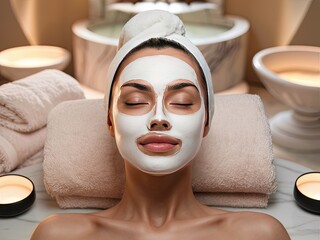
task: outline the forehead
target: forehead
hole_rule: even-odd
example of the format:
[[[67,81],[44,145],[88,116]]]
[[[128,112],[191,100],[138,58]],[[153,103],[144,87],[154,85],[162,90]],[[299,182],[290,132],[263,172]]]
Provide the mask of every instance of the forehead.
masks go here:
[[[131,63],[140,58],[150,56],[165,55],[180,59],[181,60],[190,66],[195,72],[197,76],[197,79],[201,79],[200,69],[199,69],[198,65],[193,58],[186,53],[181,50],[170,47],[166,47],[168,48],[155,49],[157,48],[145,48],[133,53],[122,62],[119,68],[116,76],[115,81],[119,81],[119,76],[122,72],[124,68],[125,68]]]
[[[132,62],[127,65],[122,71],[119,78],[119,84],[122,85],[126,82],[134,80],[144,80],[150,83],[154,87],[160,89],[164,89],[166,85],[176,80],[187,80],[193,82],[198,88],[199,86],[196,74],[193,68],[185,62],[177,58],[171,56],[165,55],[159,55],[155,56],[147,56],[139,58]]]

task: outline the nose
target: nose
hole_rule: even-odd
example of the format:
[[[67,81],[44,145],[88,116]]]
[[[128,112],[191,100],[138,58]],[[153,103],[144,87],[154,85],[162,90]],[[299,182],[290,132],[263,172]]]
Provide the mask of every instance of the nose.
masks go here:
[[[150,122],[148,129],[151,131],[169,131],[172,127],[170,123],[167,120],[161,119],[162,120],[154,119]]]
[[[157,100],[157,104],[155,106],[154,110],[154,114],[152,118],[150,120],[148,128],[149,131],[169,131],[172,127],[170,123],[166,119],[166,114],[164,113],[164,109],[162,101],[162,97],[163,96],[159,95]]]

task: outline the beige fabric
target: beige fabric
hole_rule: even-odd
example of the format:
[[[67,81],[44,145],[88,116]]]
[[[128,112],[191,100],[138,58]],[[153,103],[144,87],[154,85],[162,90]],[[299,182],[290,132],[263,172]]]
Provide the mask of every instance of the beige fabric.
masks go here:
[[[23,164],[27,159],[31,157],[38,152],[43,148],[46,136],[46,126],[36,131],[29,133],[20,133],[0,126],[0,173],[9,172],[13,170],[21,164]]]
[[[18,168],[22,168],[30,166],[38,163],[42,163],[43,161],[43,148],[41,148],[41,150],[37,152],[29,158],[22,163],[22,164],[18,166]]]
[[[199,193],[195,192],[195,196],[197,200],[203,204],[210,206],[217,206],[240,207],[249,208],[253,207],[262,208],[266,207],[269,199],[269,194],[255,193]],[[102,209],[109,208],[115,205],[119,202],[119,198],[95,197],[77,196],[71,195],[73,196],[57,196],[56,200],[59,206],[63,208],[85,208],[89,207]]]
[[[231,95],[229,96],[216,96],[216,112],[209,135],[205,138],[199,153],[195,159],[193,183],[195,193],[199,200],[208,205],[243,207],[266,207],[270,194],[276,190],[275,171],[273,164],[272,145],[269,127],[260,98],[252,95]],[[110,207],[120,198],[123,191],[124,181],[124,170],[123,161],[116,147],[114,139],[109,135],[106,126],[106,116],[102,100],[89,100],[71,101],[60,104],[51,112],[48,122],[48,134],[44,151],[44,179],[47,192],[56,199],[61,208],[83,208],[88,207],[101,208]]]
[[[16,81],[5,84],[0,87],[0,125],[19,132],[32,132],[41,128],[46,125],[48,113],[51,111],[54,106],[63,101],[84,98],[84,94],[76,80],[62,71],[50,69],[51,70],[46,70]]]
[[[84,98],[84,94],[80,87],[79,83],[75,79],[59,70],[46,70],[13,82],[0,86],[0,173],[9,172],[20,166],[27,166],[38,161],[42,160],[37,153],[43,149],[46,136],[46,127],[48,114],[57,104],[67,100],[80,99]]]

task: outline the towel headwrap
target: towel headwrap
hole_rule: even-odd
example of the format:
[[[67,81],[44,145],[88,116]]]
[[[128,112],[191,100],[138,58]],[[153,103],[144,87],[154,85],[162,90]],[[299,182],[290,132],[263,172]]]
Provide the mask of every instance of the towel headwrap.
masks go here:
[[[207,87],[208,111],[208,125],[210,126],[214,111],[214,98],[211,74],[210,70],[204,57],[200,51],[189,39],[185,37],[185,29],[181,20],[176,16],[168,12],[160,10],[152,10],[140,13],[136,15],[127,22],[123,28],[119,38],[118,51],[115,56],[110,65],[107,77],[108,81],[106,90],[105,105],[108,113],[109,107],[109,97],[111,93],[112,84],[117,70],[120,64],[130,51],[142,43],[152,38],[164,38],[172,41],[177,42],[187,49],[196,59],[204,74]]]

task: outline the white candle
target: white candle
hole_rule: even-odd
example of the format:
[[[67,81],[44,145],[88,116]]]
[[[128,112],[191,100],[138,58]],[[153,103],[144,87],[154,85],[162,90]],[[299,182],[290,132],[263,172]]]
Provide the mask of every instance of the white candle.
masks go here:
[[[27,179],[23,177],[14,175],[6,175],[8,176],[4,176],[0,177],[0,204],[8,204],[16,202],[22,200],[28,196],[29,196],[33,189],[33,186],[31,182]]]
[[[316,87],[320,87],[320,65],[319,67],[319,71],[310,71],[296,70],[288,71],[278,72],[278,75],[282,78],[290,82],[297,84],[308,86]]]
[[[320,200],[320,173],[309,173],[300,177],[297,181],[297,187],[301,193],[308,197],[316,200]]]
[[[316,200],[320,200],[320,182],[307,182],[298,186],[299,191],[304,194],[304,195],[308,197]]]

